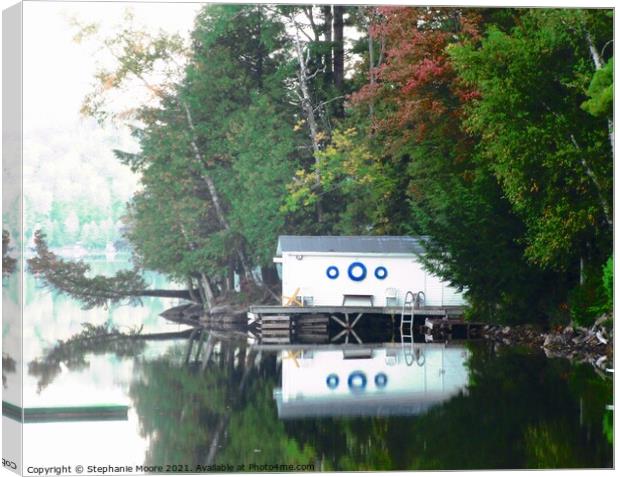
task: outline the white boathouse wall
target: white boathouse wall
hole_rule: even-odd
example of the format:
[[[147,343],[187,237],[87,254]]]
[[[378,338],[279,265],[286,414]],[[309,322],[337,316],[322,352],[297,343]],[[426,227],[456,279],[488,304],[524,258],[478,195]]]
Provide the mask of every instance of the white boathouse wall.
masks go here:
[[[281,257],[277,257],[276,261],[281,263],[282,291],[282,304],[286,305],[291,296],[305,297],[304,304],[314,306],[342,306],[344,297],[348,296],[345,304],[349,306],[370,305],[369,300],[364,298],[353,298],[354,295],[369,295],[373,297],[373,306],[401,306],[408,291],[425,293],[425,306],[461,306],[466,304],[462,293],[434,275],[425,271],[417,255],[400,253],[372,253],[322,252],[299,250],[281,251]],[[352,279],[349,273],[352,266],[351,272],[356,280]],[[363,272],[365,268],[365,276],[361,279]]]

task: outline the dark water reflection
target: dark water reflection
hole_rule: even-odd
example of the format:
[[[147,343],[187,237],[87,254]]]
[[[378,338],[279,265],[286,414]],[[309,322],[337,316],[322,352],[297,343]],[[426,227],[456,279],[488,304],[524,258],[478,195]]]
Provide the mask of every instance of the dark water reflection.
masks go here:
[[[381,393],[371,381],[377,370],[377,359],[338,359],[317,349],[301,352],[257,353],[241,343],[220,341],[205,368],[199,361],[184,366],[182,346],[157,359],[141,362],[130,392],[143,435],[151,442],[145,459],[148,464],[192,463],[213,464],[315,464],[317,470],[473,469],[607,467],[613,466],[611,435],[605,432],[605,405],[612,402],[612,380],[602,380],[587,366],[575,367],[566,362],[512,350],[496,353],[483,343],[462,348],[426,348],[427,362],[420,367],[416,365],[391,372],[398,389],[392,390],[387,384]],[[313,375],[330,375],[335,370],[345,377],[351,370],[364,371],[369,376],[365,390],[335,393]],[[282,396],[287,394],[298,406],[287,414]],[[389,362],[383,348],[372,351],[384,364]],[[357,376],[352,383],[358,387],[362,383]]]

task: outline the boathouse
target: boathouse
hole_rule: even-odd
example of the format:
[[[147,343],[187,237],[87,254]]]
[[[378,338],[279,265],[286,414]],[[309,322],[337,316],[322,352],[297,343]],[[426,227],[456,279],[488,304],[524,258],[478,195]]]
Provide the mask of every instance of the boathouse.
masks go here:
[[[426,253],[423,246],[426,237],[392,236],[279,236],[275,261],[278,265],[282,283],[282,306],[358,306],[381,307],[403,306],[409,291],[416,296],[421,306],[434,307],[463,306],[465,302],[462,293],[425,269],[420,258]]]

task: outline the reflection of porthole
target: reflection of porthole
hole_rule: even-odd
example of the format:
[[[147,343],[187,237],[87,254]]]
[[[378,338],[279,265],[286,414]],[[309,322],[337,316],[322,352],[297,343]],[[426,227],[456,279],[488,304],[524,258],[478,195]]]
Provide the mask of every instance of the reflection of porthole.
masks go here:
[[[388,379],[386,374],[384,373],[378,373],[375,377],[375,385],[379,388],[384,388],[387,384]]]
[[[326,383],[329,389],[334,389],[338,386],[339,382],[339,377],[335,374],[331,374],[327,376]]]
[[[363,372],[359,371],[355,371],[349,375],[348,381],[348,385],[351,390],[355,392],[356,391],[362,391],[366,388],[367,380],[366,376]]]
[[[339,271],[337,267],[333,266],[329,266],[327,269],[326,273],[328,278],[332,279],[336,279],[339,275]]]
[[[380,266],[375,269],[374,274],[377,279],[382,280],[386,278],[388,274],[386,267]]]
[[[348,268],[348,275],[351,280],[356,281],[361,281],[365,279],[367,274],[367,270],[364,264],[360,262],[353,262]]]

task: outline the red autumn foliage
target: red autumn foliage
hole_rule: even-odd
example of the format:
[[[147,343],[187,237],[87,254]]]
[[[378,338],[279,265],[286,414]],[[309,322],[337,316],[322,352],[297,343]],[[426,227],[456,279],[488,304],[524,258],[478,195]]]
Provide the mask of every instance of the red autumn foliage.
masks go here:
[[[411,140],[419,141],[438,130],[459,136],[460,130],[459,125],[465,103],[479,97],[479,93],[464,85],[458,78],[446,50],[449,45],[466,41],[478,41],[480,16],[474,9],[391,7],[376,7],[373,16],[376,20],[371,29],[372,38],[381,39],[385,46],[385,58],[382,64],[373,70],[375,83],[366,85],[352,96],[352,104],[357,105],[374,105],[373,130],[384,135],[395,146]]]

